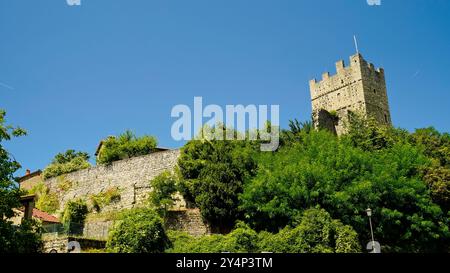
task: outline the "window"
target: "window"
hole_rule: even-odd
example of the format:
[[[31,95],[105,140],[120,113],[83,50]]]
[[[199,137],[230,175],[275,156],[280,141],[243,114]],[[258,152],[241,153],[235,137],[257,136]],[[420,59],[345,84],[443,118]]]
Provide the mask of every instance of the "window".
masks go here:
[[[373,93],[376,94],[377,93],[376,89],[373,89]]]
[[[385,121],[387,124],[388,122],[388,118],[386,114],[384,115]]]

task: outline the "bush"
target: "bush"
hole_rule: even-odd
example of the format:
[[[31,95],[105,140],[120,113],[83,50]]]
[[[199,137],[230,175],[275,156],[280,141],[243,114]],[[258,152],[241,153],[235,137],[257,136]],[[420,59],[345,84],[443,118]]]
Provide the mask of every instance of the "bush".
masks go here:
[[[62,222],[65,228],[69,233],[74,234],[82,234],[84,221],[88,212],[87,206],[84,200],[78,199],[79,200],[70,201],[66,203],[62,216]]]
[[[341,222],[332,219],[328,213],[322,209],[309,209],[304,212],[298,225],[294,227],[286,227],[278,233],[275,234],[264,231],[258,233],[243,223],[238,223],[235,229],[227,235],[221,235],[217,234],[194,237],[183,232],[175,231],[169,231],[168,234],[172,244],[172,248],[168,249],[167,252],[176,253],[218,253],[222,252],[241,253],[273,252],[280,253],[350,253],[360,252],[360,246],[356,232],[349,226],[345,226]]]
[[[215,234],[196,237],[191,236],[183,232],[175,231],[169,231],[169,237],[172,243],[172,248],[167,251],[173,253],[219,253],[223,252],[242,253],[247,253],[258,252],[257,243],[258,237],[256,232],[244,224],[240,222],[235,229],[227,235]]]
[[[139,209],[134,209],[124,214],[110,232],[106,247],[112,252],[129,253],[156,253],[163,252],[166,248],[170,246],[170,242],[164,230],[162,220],[154,210],[143,208]]]
[[[165,171],[150,181],[150,185],[152,189],[151,193],[149,195],[149,202],[160,214],[165,215],[168,209],[172,207],[177,199],[173,196],[177,191],[177,180],[176,176],[168,171]]]
[[[250,177],[255,173],[256,167],[255,155],[259,146],[255,143],[249,141],[233,140],[203,140],[191,140],[182,148],[180,157],[178,163],[182,179],[180,183],[180,188],[185,198],[199,207],[203,217],[213,228],[216,228],[223,232],[229,231],[242,214],[238,208],[239,205],[238,194],[242,192],[244,180]]]
[[[352,227],[343,225],[340,221],[332,219],[328,212],[322,209],[311,209],[305,210],[300,219],[295,227],[286,227],[276,234],[272,234],[268,232],[261,232],[259,236],[258,246],[261,251],[284,253],[351,253],[360,252],[360,246],[357,234]]]
[[[89,199],[92,205],[95,210],[99,211],[105,207],[106,206],[117,200],[120,200],[121,195],[120,194],[120,189],[117,187],[110,187],[103,192],[97,193],[99,194],[91,195],[90,194]]]
[[[98,155],[97,156],[97,164],[109,164],[115,161],[151,153],[156,150],[157,142],[156,138],[150,136],[136,137],[131,131],[127,131],[119,136],[112,136],[104,140]]]
[[[56,193],[50,192],[49,188],[45,185],[45,183],[41,181],[37,184],[29,191],[31,194],[35,194],[37,198],[36,205],[35,203],[36,208],[42,211],[52,214],[56,212],[59,208],[60,205],[58,196]]]
[[[59,190],[63,192],[65,192],[71,189],[73,185],[72,181],[66,179],[64,175],[62,175],[57,177],[57,185]]]
[[[33,220],[23,221],[18,227],[12,225],[8,222],[0,221],[0,253],[32,253],[41,252],[42,248],[41,231],[39,224]]]
[[[45,168],[42,174],[44,179],[47,179],[53,177],[60,176],[60,175],[72,172],[82,169],[88,168],[92,165],[88,162],[89,156],[86,152],[77,152],[74,150],[68,150],[64,153],[58,153],[53,160],[50,165]]]

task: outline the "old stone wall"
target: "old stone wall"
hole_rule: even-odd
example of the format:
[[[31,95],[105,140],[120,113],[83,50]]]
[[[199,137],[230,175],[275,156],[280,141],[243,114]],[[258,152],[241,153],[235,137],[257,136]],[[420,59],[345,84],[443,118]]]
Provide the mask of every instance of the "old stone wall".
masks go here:
[[[109,165],[100,165],[45,180],[45,184],[49,187],[50,191],[58,194],[60,202],[60,210],[62,210],[67,201],[81,198],[89,201],[90,196],[95,196],[106,192],[112,189],[117,189],[120,195],[110,203],[101,208],[102,212],[121,210],[138,206],[145,201],[151,189],[149,185],[149,181],[164,171],[168,170],[171,171],[176,165],[179,154],[179,150],[167,150],[114,162]]]
[[[68,253],[68,248],[69,242],[74,242],[72,241],[78,242],[80,247],[79,252],[82,252],[86,250],[93,249],[104,249],[106,244],[104,240],[99,240],[75,237],[67,236],[60,236],[57,235],[53,236],[47,236],[43,238],[43,244],[42,253]]]
[[[84,225],[83,232],[83,237],[86,238],[102,240],[107,240],[109,232],[109,231],[113,226],[115,222],[114,220],[101,220],[99,221],[86,221]]]
[[[166,170],[172,171],[176,165],[180,154],[180,150],[168,150],[114,162],[110,165],[105,166],[101,165],[63,175],[58,177],[51,178],[44,181],[51,192],[57,193],[61,212],[68,200],[85,199],[91,212],[83,225],[79,228],[83,238],[102,240],[107,240],[109,231],[115,223],[111,216],[124,209],[144,206],[151,191],[150,180]],[[203,222],[198,209],[187,209],[186,204],[181,195],[177,194],[178,200],[175,205],[176,212],[170,212],[168,217],[169,227],[187,232],[192,235],[200,235],[208,233],[208,229]],[[117,189],[120,196],[97,211],[92,205],[90,200],[92,196],[98,196],[112,189]]]
[[[191,235],[195,236],[199,236],[209,234],[210,230],[207,225],[203,221],[201,215],[200,210],[196,208],[197,209],[190,209],[171,211],[168,212],[166,223],[166,228],[169,229],[182,231],[186,232]]]
[[[67,237],[49,236],[48,236],[43,238],[43,250],[42,248],[43,253],[48,253],[52,252],[57,253],[67,253],[68,238]]]

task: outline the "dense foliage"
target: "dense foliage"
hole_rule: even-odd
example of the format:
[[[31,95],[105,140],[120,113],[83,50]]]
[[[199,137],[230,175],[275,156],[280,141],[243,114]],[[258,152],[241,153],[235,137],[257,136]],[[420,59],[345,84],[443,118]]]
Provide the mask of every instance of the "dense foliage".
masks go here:
[[[115,161],[119,160],[152,153],[156,150],[157,142],[155,137],[149,136],[137,137],[132,131],[128,131],[118,136],[111,136],[104,140],[103,141],[97,157],[97,164],[109,164]]]
[[[50,189],[46,186],[44,182],[41,181],[34,186],[33,187],[29,192],[31,194],[35,194],[37,199],[36,204],[35,202],[35,207],[40,210],[51,214],[55,213],[59,208],[59,201],[58,196],[55,192],[50,192]]]
[[[74,200],[68,201],[65,205],[64,210],[62,214],[62,222],[65,228],[69,233],[74,234],[82,234],[83,225],[87,214],[88,213],[88,209],[85,201],[81,199],[76,199],[78,200]]]
[[[173,174],[169,171],[165,171],[160,174],[150,181],[150,186],[152,187],[152,191],[149,195],[149,201],[152,207],[154,207],[161,215],[165,215],[168,209],[172,207],[177,199],[176,199],[175,195],[179,188],[178,180],[175,174]]]
[[[84,152],[77,152],[74,150],[67,150],[66,152],[57,154],[52,161],[44,170],[42,174],[45,180],[46,179],[75,171],[82,169],[88,168],[92,165],[88,162],[89,158],[88,154]]]
[[[349,134],[340,139],[325,131],[298,131],[296,140],[285,146],[276,153],[261,155],[256,177],[247,183],[241,196],[241,206],[246,214],[245,218],[254,228],[273,231],[288,225],[307,208],[318,204],[329,212],[333,218],[340,219],[344,224],[352,226],[358,233],[362,244],[366,243],[370,237],[365,209],[369,207],[373,209],[373,220],[375,227],[375,238],[381,242],[385,251],[440,251],[447,250],[449,245],[449,218],[446,210],[433,202],[432,195],[423,180],[422,169],[431,165],[431,161],[422,148],[409,142],[404,136],[410,136],[407,132],[374,124],[364,120],[355,120],[358,129],[351,128]]]
[[[182,178],[181,185],[182,191],[186,199],[192,202],[200,208],[202,215],[212,226],[220,229],[220,231],[227,231],[233,226],[241,213],[238,208],[239,203],[238,194],[242,192],[244,180],[249,177],[255,172],[257,165],[254,157],[258,146],[254,143],[246,141],[222,140],[211,140],[203,139],[201,140],[193,140],[189,142],[182,148],[182,152],[178,162]]]
[[[162,252],[170,246],[170,242],[165,232],[162,220],[154,210],[143,208],[141,209],[134,209],[122,215],[118,222],[110,232],[107,244],[108,251],[124,253],[155,253]]]
[[[263,231],[258,233],[243,223],[238,223],[237,227],[230,233],[226,235],[207,235],[196,238],[181,232],[172,231],[168,233],[173,246],[166,251],[177,253],[207,253],[228,252],[237,253],[242,252],[246,253],[251,252],[298,253],[324,252],[335,253],[345,253],[360,252],[360,247],[356,232],[349,226],[343,225],[340,221],[331,219],[330,215],[322,209],[310,209],[305,211],[297,223],[295,227],[287,227],[275,234]]]
[[[32,221],[23,221],[21,225],[15,227],[9,219],[15,215],[14,209],[21,207],[20,196],[24,193],[18,188],[13,174],[20,168],[20,164],[4,149],[3,142],[9,140],[14,137],[25,135],[25,130],[13,127],[5,124],[5,111],[0,109],[0,253],[13,253],[36,252],[40,250],[40,238],[37,225]]]
[[[378,124],[375,120],[353,115],[344,136],[337,137],[329,132],[313,130],[311,122],[290,121],[290,130],[282,130],[279,150],[272,153],[258,152],[251,141],[226,141],[194,140],[187,143],[183,149],[179,162],[182,178],[181,183],[184,196],[200,208],[203,216],[212,226],[229,227],[237,220],[242,220],[261,234],[269,234],[267,239],[259,238],[259,242],[266,242],[271,248],[289,252],[295,250],[283,249],[270,243],[282,242],[284,238],[302,238],[297,242],[291,241],[286,247],[293,246],[306,252],[339,252],[360,249],[354,244],[359,237],[359,246],[365,245],[371,238],[365,209],[372,208],[375,237],[381,244],[384,252],[415,252],[448,251],[450,244],[449,218],[450,182],[450,135],[440,133],[433,128],[419,129],[412,133],[404,130]],[[298,231],[297,219],[304,217],[305,210],[318,205],[334,219],[328,226],[330,234],[344,234],[355,239],[348,243],[336,238],[335,242],[316,248],[299,248],[311,233]],[[202,239],[198,246],[213,244],[222,237],[213,236]],[[180,235],[180,241],[188,239]],[[327,218],[319,213],[317,217]]]

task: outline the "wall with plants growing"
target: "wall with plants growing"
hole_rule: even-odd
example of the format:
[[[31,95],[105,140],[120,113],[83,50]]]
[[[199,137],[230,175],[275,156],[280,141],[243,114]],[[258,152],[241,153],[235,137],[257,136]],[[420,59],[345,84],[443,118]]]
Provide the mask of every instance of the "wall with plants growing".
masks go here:
[[[146,200],[151,188],[148,181],[167,170],[172,170],[176,164],[179,154],[179,150],[168,150],[118,161],[113,162],[108,165],[101,165],[88,168],[65,174],[61,176],[49,178],[44,181],[47,195],[57,194],[58,198],[58,202],[56,211],[62,211],[68,201],[73,200],[81,199],[85,200],[90,212],[98,213],[102,213],[120,210],[138,206]]]

